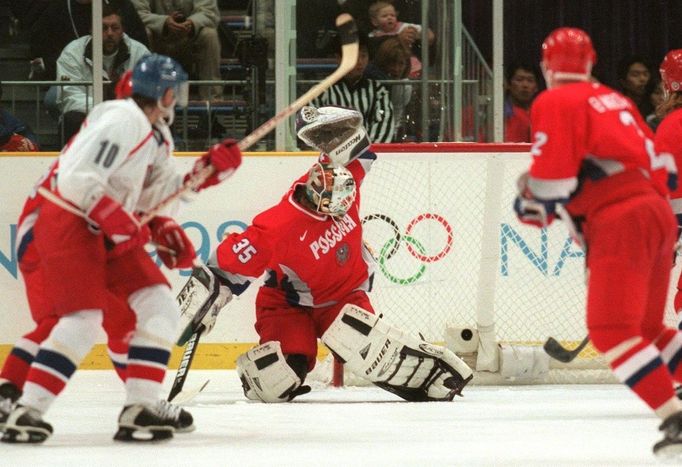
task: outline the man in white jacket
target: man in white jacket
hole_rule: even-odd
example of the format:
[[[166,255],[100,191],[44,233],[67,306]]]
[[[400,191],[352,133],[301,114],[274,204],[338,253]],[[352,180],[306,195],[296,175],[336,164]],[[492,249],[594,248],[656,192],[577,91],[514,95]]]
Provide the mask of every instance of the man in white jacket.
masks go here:
[[[132,69],[139,59],[150,52],[143,44],[130,38],[125,34],[120,11],[115,7],[109,4],[103,4],[102,20],[103,80],[113,83],[127,70]],[[57,79],[61,81],[72,81],[76,82],[93,81],[93,70],[92,35],[87,35],[70,42],[63,50],[57,61]],[[86,115],[93,105],[93,95],[92,86],[74,85],[60,87],[57,101],[61,111],[65,140],[69,140],[71,136],[77,132]],[[114,98],[113,85],[105,87],[105,99]]]

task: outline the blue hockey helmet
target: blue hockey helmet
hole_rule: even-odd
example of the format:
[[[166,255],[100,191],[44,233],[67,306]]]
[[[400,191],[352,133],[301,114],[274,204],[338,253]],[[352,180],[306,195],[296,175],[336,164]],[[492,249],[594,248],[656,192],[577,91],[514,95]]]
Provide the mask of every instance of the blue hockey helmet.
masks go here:
[[[143,57],[138,61],[133,69],[132,76],[132,93],[157,100],[163,97],[167,89],[172,88],[175,93],[177,105],[186,106],[188,97],[188,75],[177,61],[167,56],[158,54],[151,54]]]

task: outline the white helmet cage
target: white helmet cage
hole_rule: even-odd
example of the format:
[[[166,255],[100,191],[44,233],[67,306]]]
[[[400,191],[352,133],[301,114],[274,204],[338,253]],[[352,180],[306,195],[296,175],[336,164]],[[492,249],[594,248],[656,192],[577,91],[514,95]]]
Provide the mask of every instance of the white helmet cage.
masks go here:
[[[356,195],[356,186],[355,181],[350,171],[342,166],[325,165],[321,163],[316,163],[310,170],[306,182],[306,196],[310,202],[314,205],[317,212],[336,217],[341,217],[345,215],[354,202]]]
[[[361,138],[357,136],[363,125],[363,118],[361,113],[357,110],[334,106],[316,108],[312,106],[305,106],[298,112],[296,125],[298,137],[308,145],[325,153],[331,155],[339,148],[346,146],[345,142],[351,145],[357,144]]]

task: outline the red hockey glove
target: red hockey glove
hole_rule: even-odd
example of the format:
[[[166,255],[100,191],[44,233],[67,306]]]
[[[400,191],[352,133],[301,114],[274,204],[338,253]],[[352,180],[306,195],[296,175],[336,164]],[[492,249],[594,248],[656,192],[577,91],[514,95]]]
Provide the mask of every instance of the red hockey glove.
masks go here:
[[[98,201],[91,206],[87,214],[88,218],[92,220],[99,228],[113,245],[111,252],[112,256],[118,256],[136,247],[145,245],[150,240],[150,231],[148,226],[140,224],[137,218],[132,214],[128,212],[116,201],[104,194]]]
[[[151,220],[149,224],[151,228],[152,239],[157,245],[157,253],[164,265],[170,269],[176,268],[181,269],[193,267],[193,261],[196,257],[194,246],[180,225],[179,225],[172,219],[168,217],[156,216]]]
[[[209,151],[199,158],[194,165],[192,171],[185,176],[185,182],[190,181],[202,170],[210,165],[214,167],[214,172],[205,181],[195,188],[195,191],[199,191],[208,187],[218,184],[228,178],[241,165],[242,156],[236,140],[232,139],[226,139],[212,146]]]

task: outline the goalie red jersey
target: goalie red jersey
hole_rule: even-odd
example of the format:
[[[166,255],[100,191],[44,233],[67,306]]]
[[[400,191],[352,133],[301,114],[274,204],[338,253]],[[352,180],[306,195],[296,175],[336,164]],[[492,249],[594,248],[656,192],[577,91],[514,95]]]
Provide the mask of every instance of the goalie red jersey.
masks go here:
[[[369,291],[371,284],[373,259],[362,242],[362,231],[359,211],[360,195],[356,196],[350,208],[343,217],[336,217],[314,212],[301,206],[294,198],[295,190],[303,188],[306,175],[296,181],[278,204],[256,216],[252,224],[242,233],[229,235],[219,246],[216,253],[221,275],[228,281],[233,293],[239,294],[254,280],[266,272],[265,281],[258,294],[256,305],[262,307],[289,305],[319,308],[335,304],[352,292],[358,290]],[[347,165],[358,186],[376,156],[369,151]]]
[[[306,105],[297,114],[297,137],[320,152],[320,156],[305,176],[297,179],[278,204],[258,215],[243,233],[230,235],[221,243],[205,268],[196,268],[183,290],[199,292],[184,294],[183,313],[189,322],[187,330],[197,334],[211,332],[220,309],[226,305],[234,294],[240,294],[252,281],[265,273],[265,280],[257,295],[254,325],[260,344],[237,358],[237,370],[246,398],[266,402],[287,402],[310,391],[311,387],[304,384],[306,376],[315,366],[319,339],[354,371],[383,388],[409,401],[452,400],[472,378],[472,370],[449,350],[429,344],[383,322],[376,316],[367,293],[372,285],[374,259],[363,243],[358,188],[377,156],[370,150],[360,111],[330,106],[318,109]]]

